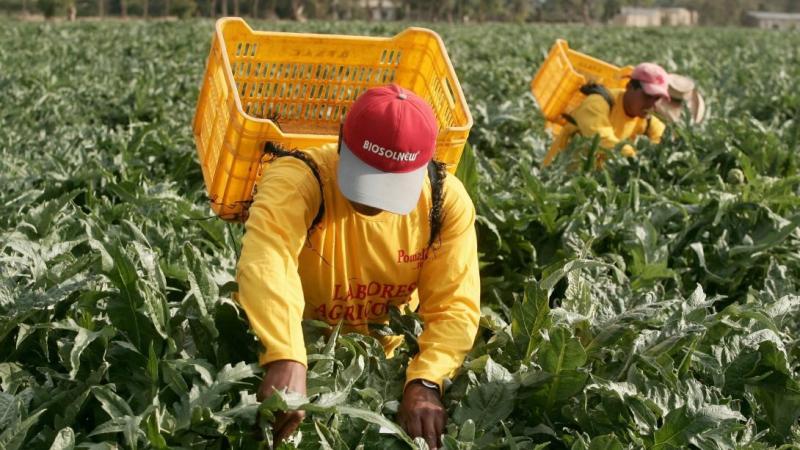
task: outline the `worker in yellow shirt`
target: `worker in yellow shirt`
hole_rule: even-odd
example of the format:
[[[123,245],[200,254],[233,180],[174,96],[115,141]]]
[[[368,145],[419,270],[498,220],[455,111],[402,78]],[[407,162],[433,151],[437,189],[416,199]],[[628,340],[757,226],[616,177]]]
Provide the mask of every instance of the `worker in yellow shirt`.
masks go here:
[[[658,99],[669,100],[669,76],[663,68],[653,63],[642,63],[635,67],[625,89],[607,89],[598,85],[585,86],[582,90],[588,94],[581,104],[565,116],[568,122],[560,131],[544,158],[543,165],[548,166],[558,154],[564,150],[572,136],[578,133],[586,137],[600,136],[599,144],[602,149],[611,150],[623,141],[630,140],[640,135],[645,135],[654,143],[659,143],[666,125],[651,113]],[[622,143],[621,154],[626,157],[636,157],[635,149],[628,143]],[[602,165],[607,156],[602,152],[598,157],[598,164]]]
[[[409,363],[398,419],[412,437],[423,437],[431,448],[438,448],[447,417],[441,399],[443,381],[452,376],[473,344],[478,329],[480,292],[474,207],[460,180],[447,174],[443,164],[432,161],[439,126],[430,105],[413,93],[393,84],[367,90],[352,105],[343,124],[339,143],[301,152],[278,152],[291,157],[276,158],[264,171],[251,206],[238,267],[239,301],[265,350],[259,361],[267,369],[259,390],[261,399],[281,388],[306,394],[307,361],[301,319],[318,319],[333,325],[342,322],[345,330],[369,334],[369,324],[387,324],[390,306],[408,307],[419,312],[425,327],[419,338],[419,352]],[[286,412],[275,421],[274,430],[278,442],[291,435],[303,419],[302,411]],[[388,355],[403,338],[382,339]]]

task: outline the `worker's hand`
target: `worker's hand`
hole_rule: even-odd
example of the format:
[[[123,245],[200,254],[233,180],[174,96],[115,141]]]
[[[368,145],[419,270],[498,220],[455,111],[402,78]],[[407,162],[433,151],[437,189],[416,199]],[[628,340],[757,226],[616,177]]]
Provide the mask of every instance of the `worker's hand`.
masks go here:
[[[634,147],[629,144],[625,144],[622,148],[620,152],[623,157],[630,158],[635,158],[637,154],[635,149],[634,148]]]
[[[277,390],[286,390],[306,395],[306,385],[307,369],[303,364],[290,360],[278,360],[265,365],[266,372],[257,393],[257,399],[261,401],[273,394]],[[288,411],[277,414],[273,426],[274,446],[291,436],[305,417],[305,411]]]
[[[426,441],[431,450],[441,447],[440,438],[444,431],[447,418],[447,414],[440,398],[439,392],[418,383],[409,383],[405,389],[398,413],[398,418],[401,425],[412,438],[421,437]]]

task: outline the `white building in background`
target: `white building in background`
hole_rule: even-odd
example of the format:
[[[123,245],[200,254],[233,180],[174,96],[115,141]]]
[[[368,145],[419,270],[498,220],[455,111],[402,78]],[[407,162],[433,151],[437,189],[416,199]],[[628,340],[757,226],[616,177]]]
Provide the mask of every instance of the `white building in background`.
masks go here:
[[[744,24],[748,26],[769,29],[794,30],[800,30],[800,13],[762,12],[764,11],[748,11],[745,15],[744,20]]]
[[[398,16],[398,4],[393,0],[360,0],[359,5],[367,10],[371,20],[395,20]]]
[[[698,12],[682,8],[654,8],[632,7],[623,7],[620,13],[612,19],[611,23],[615,25],[638,27],[679,26],[692,26],[697,25],[699,18]]]

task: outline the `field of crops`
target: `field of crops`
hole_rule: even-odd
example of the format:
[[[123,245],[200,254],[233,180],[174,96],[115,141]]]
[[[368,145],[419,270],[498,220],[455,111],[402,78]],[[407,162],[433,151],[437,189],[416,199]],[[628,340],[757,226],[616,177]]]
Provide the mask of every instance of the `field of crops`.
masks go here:
[[[475,119],[460,173],[477,206],[484,311],[477,343],[445,396],[450,419],[443,445],[448,449],[747,449],[792,448],[800,444],[800,157],[800,35],[736,29],[641,30],[523,25],[438,26],[457,71]],[[242,227],[210,218],[190,127],[213,22],[91,22],[72,24],[5,23],[0,27],[0,449],[257,448],[257,343],[231,296]],[[639,161],[611,160],[603,171],[568,172],[562,164],[544,171],[538,167],[549,141],[528,89],[529,80],[557,36],[568,39],[572,47],[619,65],[651,59],[700,81],[711,115],[701,128],[673,127],[660,145],[639,144]],[[310,405],[295,397],[284,400],[310,412],[298,436],[281,448],[409,448],[415,444],[393,423],[407,363],[422,325],[411,315],[394,319],[390,331],[407,335],[406,344],[395,359],[386,360],[376,339],[341,334],[320,323],[307,323]],[[254,27],[391,36],[403,25],[259,23]],[[264,417],[282,405],[278,398],[260,407]]]

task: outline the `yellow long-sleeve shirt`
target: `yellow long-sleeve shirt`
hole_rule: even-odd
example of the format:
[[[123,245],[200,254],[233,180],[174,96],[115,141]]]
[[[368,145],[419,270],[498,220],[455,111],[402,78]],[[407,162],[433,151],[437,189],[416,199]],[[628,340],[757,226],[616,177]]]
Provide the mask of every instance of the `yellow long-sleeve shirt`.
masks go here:
[[[586,97],[582,103],[568,114],[575,120],[576,124],[568,123],[560,131],[547,153],[543,162],[543,166],[548,166],[558,154],[565,149],[571,137],[577,132],[586,137],[600,136],[599,145],[605,149],[612,149],[622,141],[646,134],[653,143],[659,143],[665,129],[665,124],[655,116],[648,118],[631,117],[626,114],[623,104],[624,89],[608,89],[614,101],[613,107],[609,107],[608,103],[600,94],[592,94]],[[635,150],[627,143],[622,150],[624,156],[635,156]]]
[[[430,230],[429,215],[431,200],[430,182],[427,177],[416,209],[404,217],[384,211],[372,217],[358,213],[340,192],[336,181],[338,158],[335,145],[307,150],[319,167],[325,212],[320,224],[309,236],[307,231],[318,211],[320,203],[320,185],[306,164],[292,157],[281,158],[268,167],[259,181],[247,224],[238,266],[239,300],[254,331],[266,349],[259,359],[261,364],[287,359],[307,364],[301,318],[324,320],[332,325],[342,321],[346,329],[368,334],[368,324],[388,323],[388,306],[407,304],[418,311],[424,322],[424,329],[419,339],[420,352],[410,362],[406,375],[408,381],[421,378],[441,384],[444,378],[453,376],[471,347],[478,328],[480,287],[473,205],[460,181],[451,175],[446,177],[444,187],[444,219],[439,242],[427,249]],[[398,345],[400,338],[383,340],[388,353]]]

